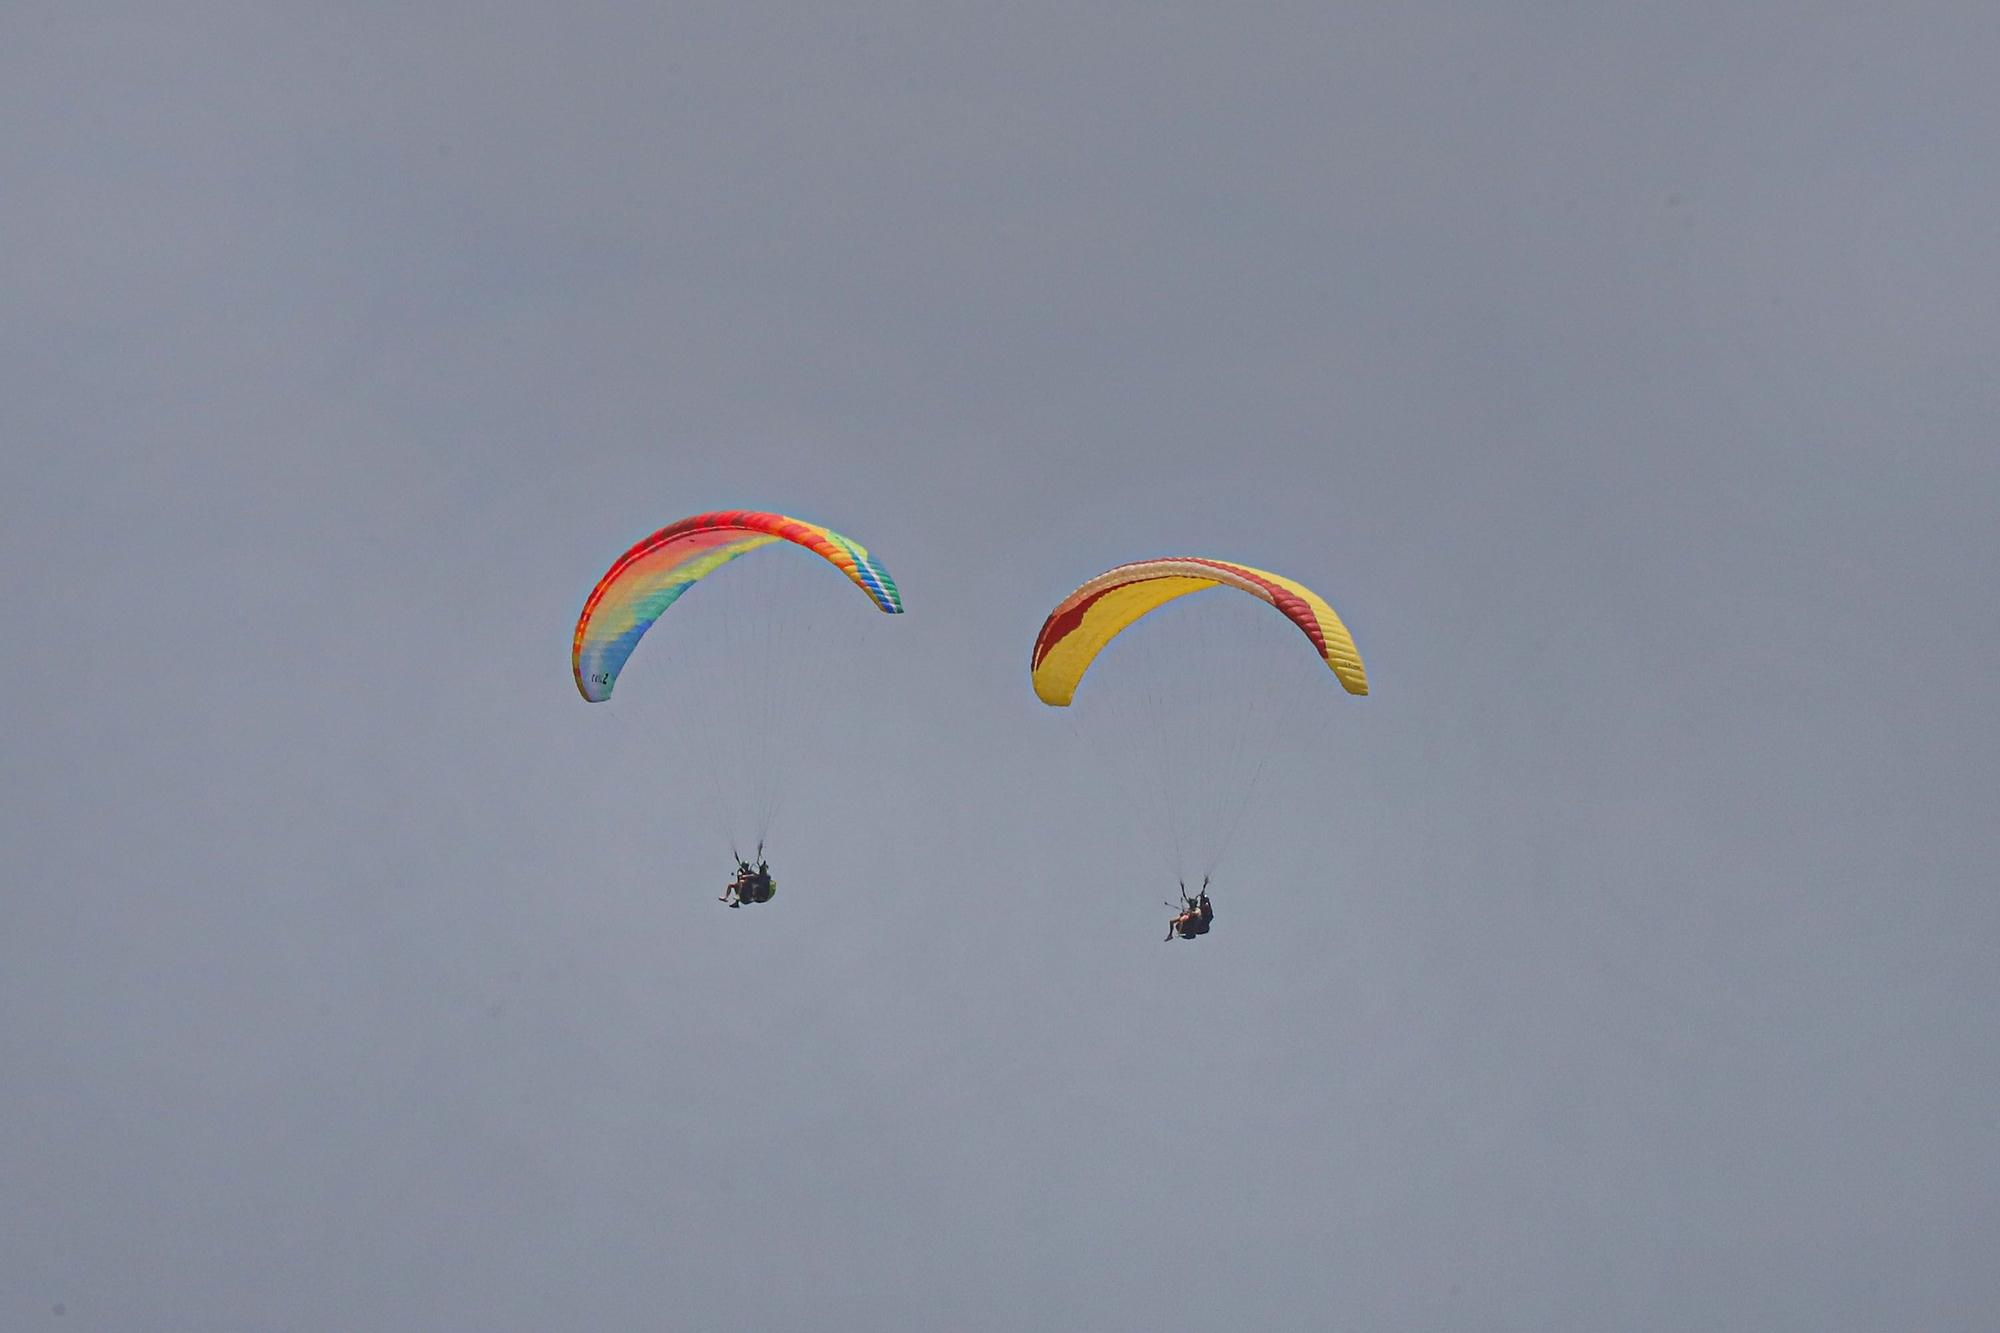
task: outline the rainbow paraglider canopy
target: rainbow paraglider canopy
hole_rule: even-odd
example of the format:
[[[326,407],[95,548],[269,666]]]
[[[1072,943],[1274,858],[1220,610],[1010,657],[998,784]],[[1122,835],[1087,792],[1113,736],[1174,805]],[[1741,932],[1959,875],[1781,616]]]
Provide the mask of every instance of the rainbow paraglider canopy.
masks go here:
[[[624,666],[644,634],[690,586],[741,555],[778,541],[790,541],[819,555],[838,568],[885,613],[902,613],[901,595],[887,570],[857,543],[822,526],[773,513],[727,509],[688,517],[661,529],[630,548],[602,576],[586,600],[574,631],[572,659],[576,684],[583,698],[595,703],[608,699]]]

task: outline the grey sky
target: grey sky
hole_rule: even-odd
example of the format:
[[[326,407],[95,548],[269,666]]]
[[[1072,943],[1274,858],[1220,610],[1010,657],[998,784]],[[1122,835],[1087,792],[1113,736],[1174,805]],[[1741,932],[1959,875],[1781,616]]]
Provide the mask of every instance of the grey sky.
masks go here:
[[[1845,1329],[1990,1327],[2000,1306],[1995,665],[2000,10],[1985,4],[1345,6],[164,6],[14,3],[0,19],[0,848],[0,1325],[8,1329]],[[1184,550],[1242,558],[1320,587],[1356,632],[1376,693],[1327,697],[1328,756],[1284,755],[1207,940],[1163,947],[1158,871],[1119,769],[1028,692],[1027,648],[1054,599],[1117,560]],[[665,734],[653,758],[571,688],[567,639],[582,596],[612,555],[672,517],[737,504],[797,512],[868,542],[901,582],[910,614],[826,617],[842,679],[787,799],[779,903],[731,913],[712,902],[726,859]]]

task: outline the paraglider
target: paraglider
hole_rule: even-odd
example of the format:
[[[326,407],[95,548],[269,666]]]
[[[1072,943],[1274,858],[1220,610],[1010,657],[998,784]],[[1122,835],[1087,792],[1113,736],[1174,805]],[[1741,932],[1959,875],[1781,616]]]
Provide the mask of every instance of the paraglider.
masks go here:
[[[701,670],[647,686],[660,690],[667,721],[687,723],[687,741],[702,790],[714,801],[737,868],[720,900],[733,907],[769,902],[776,890],[762,847],[777,805],[777,786],[789,767],[777,729],[792,704],[809,704],[806,673],[817,669],[815,658],[782,642],[779,607],[770,595],[760,605],[737,606],[734,590],[725,603],[715,642],[693,644]],[[641,639],[694,585],[745,554],[783,541],[805,549],[835,566],[884,613],[902,613],[901,593],[886,569],[859,544],[822,526],[775,513],[725,509],[684,518],[653,533],[620,556],[594,585],[578,618],[572,640],[572,673],[580,696],[594,704],[608,702]],[[737,830],[747,824],[757,844],[755,865],[735,854]]]
[[[736,909],[746,903],[757,904],[768,902],[775,894],[775,879],[771,873],[759,847],[757,863],[754,868],[745,860],[738,856],[736,873],[719,900]]]
[[[1183,939],[1193,939],[1209,932],[1214,915],[1207,891],[1210,881],[1205,877],[1197,897],[1190,899],[1183,880],[1180,884],[1180,901],[1178,914],[1170,920],[1166,942],[1171,942],[1177,933]],[[1169,908],[1175,907],[1175,903],[1165,903]]]
[[[1235,832],[1271,751],[1286,738],[1287,711],[1272,700],[1282,692],[1274,678],[1239,673],[1241,657],[1224,653],[1215,664],[1165,661],[1168,689],[1149,679],[1140,700],[1123,699],[1122,706],[1145,713],[1143,731],[1159,742],[1156,771],[1180,873],[1180,900],[1166,938],[1194,939],[1209,932],[1214,916],[1208,893],[1210,877]],[[1352,637],[1330,604],[1306,586],[1286,577],[1244,565],[1204,557],[1180,556],[1122,564],[1084,583],[1049,612],[1036,639],[1031,660],[1031,682],[1038,699],[1052,707],[1069,708],[1084,677],[1108,646],[1140,619],[1191,594],[1214,588],[1235,589],[1268,604],[1295,627],[1348,694],[1367,695],[1368,676]],[[1200,890],[1191,898],[1186,891],[1185,855],[1207,856]],[[1207,746],[1184,747],[1182,732],[1207,732]],[[1120,671],[1139,665],[1143,654],[1125,656]],[[1198,697],[1191,700],[1174,692],[1173,685],[1187,685]],[[1244,646],[1225,641],[1225,650]]]

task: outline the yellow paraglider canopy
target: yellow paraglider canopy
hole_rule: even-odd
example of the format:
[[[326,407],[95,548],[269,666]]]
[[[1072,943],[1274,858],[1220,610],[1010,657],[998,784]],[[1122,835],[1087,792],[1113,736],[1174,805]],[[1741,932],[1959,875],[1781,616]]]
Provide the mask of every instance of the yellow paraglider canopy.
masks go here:
[[[1198,557],[1172,557],[1121,565],[1083,584],[1049,614],[1036,641],[1032,662],[1032,681],[1037,696],[1049,706],[1068,706],[1084,674],[1104,647],[1133,622],[1170,601],[1205,588],[1220,586],[1238,589],[1271,604],[1299,627],[1349,694],[1364,695],[1368,692],[1365,668],[1348,630],[1328,603],[1303,585],[1278,575],[1240,565]]]

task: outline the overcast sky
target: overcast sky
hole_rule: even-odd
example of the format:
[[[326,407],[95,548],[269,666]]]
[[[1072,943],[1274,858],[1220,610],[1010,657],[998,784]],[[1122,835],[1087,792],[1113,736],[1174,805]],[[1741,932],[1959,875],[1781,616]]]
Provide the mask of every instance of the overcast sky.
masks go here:
[[[80,5],[16,0],[0,11],[0,1326],[10,1330],[1085,1329],[1973,1329],[2000,1311],[2000,902],[1995,899],[2000,427],[2000,9],[1990,4],[1366,5]],[[1165,878],[1122,754],[1029,691],[1028,648],[1056,599],[1114,562],[1186,552],[1234,558],[1307,581],[1347,618],[1375,691],[1356,701],[1325,679],[1314,745],[1281,745],[1222,878],[1211,936],[1163,945]],[[830,572],[768,906],[732,913],[713,900],[729,867],[668,695],[699,662],[648,640],[610,706],[577,698],[567,653],[581,599],[619,550],[677,516],[738,505],[796,513],[864,541],[901,582],[909,614],[882,618]]]

